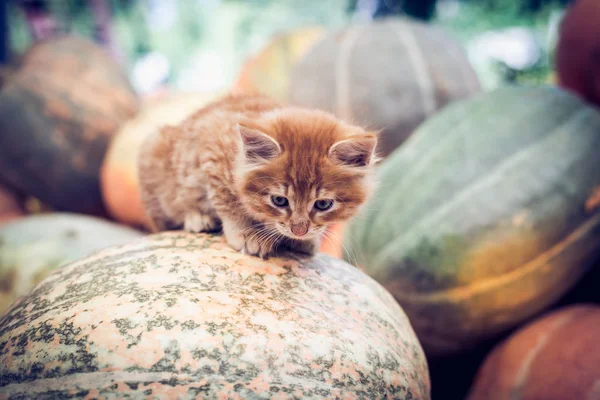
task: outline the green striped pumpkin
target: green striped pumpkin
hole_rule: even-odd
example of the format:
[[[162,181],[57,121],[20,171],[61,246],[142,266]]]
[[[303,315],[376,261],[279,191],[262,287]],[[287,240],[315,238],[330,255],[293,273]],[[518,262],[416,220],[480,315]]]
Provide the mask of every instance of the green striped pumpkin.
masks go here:
[[[567,291],[583,274],[600,247],[600,112],[564,91],[551,87],[533,88],[508,87],[451,105],[418,128],[414,135],[381,165],[380,188],[362,214],[351,223],[345,233],[346,259],[357,264],[387,288],[407,312],[427,353],[432,356],[455,353],[513,327],[547,307]]]
[[[454,37],[443,29],[408,18],[398,18],[394,17],[350,25],[341,30],[330,33],[312,47],[294,66],[291,73],[289,100],[296,105],[327,110],[346,120],[351,120],[370,129],[381,129],[378,150],[381,156],[386,156],[404,142],[423,121],[452,102],[467,98],[481,91],[480,82],[461,45]]]
[[[143,235],[142,232],[98,218],[76,213],[43,213],[20,218],[0,226],[0,317],[7,310],[11,303],[21,296],[25,295],[38,283],[53,271],[71,262],[107,247],[125,243]]]

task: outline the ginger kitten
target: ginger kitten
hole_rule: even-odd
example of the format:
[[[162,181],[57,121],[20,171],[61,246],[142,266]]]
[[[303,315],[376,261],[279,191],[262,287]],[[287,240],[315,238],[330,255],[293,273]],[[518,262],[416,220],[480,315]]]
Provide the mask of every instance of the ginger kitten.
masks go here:
[[[321,236],[327,226],[351,218],[366,200],[372,189],[377,136],[358,127],[347,124],[322,111],[282,106],[264,95],[228,95],[198,111],[176,127],[165,127],[147,139],[140,152],[139,171],[142,199],[155,231],[181,228],[193,232],[222,230],[230,246],[245,253],[266,258],[282,247],[312,255],[318,250]]]

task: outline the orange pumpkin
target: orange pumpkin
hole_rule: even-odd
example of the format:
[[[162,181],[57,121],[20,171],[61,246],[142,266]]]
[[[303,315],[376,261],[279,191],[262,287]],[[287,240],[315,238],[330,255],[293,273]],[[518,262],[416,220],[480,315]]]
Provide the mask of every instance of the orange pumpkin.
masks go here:
[[[342,249],[343,244],[342,239],[344,224],[337,224],[329,227],[323,238],[321,246],[320,251],[331,256],[338,258],[342,258],[343,254]]]
[[[212,94],[189,93],[168,96],[148,103],[136,117],[125,124],[111,142],[101,169],[101,181],[102,195],[108,211],[111,216],[117,220],[128,224],[147,226],[147,220],[140,196],[137,166],[137,159],[140,145],[147,136],[164,125],[171,124],[177,124],[189,115],[216,97]]]
[[[531,400],[541,399],[548,400],[599,399],[600,353],[597,340],[600,336],[600,307],[596,305],[582,305],[569,306],[549,314],[533,322],[515,333],[490,353],[478,374],[468,400],[508,400],[512,399]]]
[[[561,24],[556,53],[556,67],[558,75],[559,84],[564,88],[571,90],[591,102],[600,105],[600,0],[577,0],[568,10]]]
[[[6,223],[25,214],[22,207],[16,196],[10,191],[7,188],[0,185],[0,224]]]
[[[240,90],[247,91],[257,91],[274,97],[279,100],[287,100],[289,89],[290,73],[293,66],[325,33],[325,29],[321,27],[306,27],[275,36],[272,41],[257,54],[246,62],[241,71],[235,87]]]

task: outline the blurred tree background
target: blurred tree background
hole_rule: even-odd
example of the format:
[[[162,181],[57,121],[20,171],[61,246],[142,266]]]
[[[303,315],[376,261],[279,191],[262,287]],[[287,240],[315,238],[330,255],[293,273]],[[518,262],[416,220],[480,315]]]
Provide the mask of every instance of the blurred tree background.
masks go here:
[[[168,83],[182,90],[221,90],[230,85],[246,59],[268,43],[274,34],[305,26],[323,26],[331,30],[353,21],[404,15],[444,27],[461,40],[487,89],[511,82],[544,82],[552,79],[551,61],[558,23],[562,12],[571,0],[272,0],[8,0],[5,11],[9,35],[8,47],[15,54],[23,53],[35,36],[26,22],[39,13],[50,14],[52,23],[37,24],[46,28],[54,23],[56,29],[92,37],[108,46],[113,45],[113,51],[128,67],[137,90],[144,92],[151,91],[159,83]]]

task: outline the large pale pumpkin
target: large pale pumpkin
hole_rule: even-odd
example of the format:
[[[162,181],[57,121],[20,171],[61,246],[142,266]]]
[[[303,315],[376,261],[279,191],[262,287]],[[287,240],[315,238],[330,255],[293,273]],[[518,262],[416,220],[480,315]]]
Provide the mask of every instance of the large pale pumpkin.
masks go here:
[[[103,213],[99,182],[99,169],[110,139],[122,123],[129,119],[137,110],[137,99],[122,68],[100,47],[84,39],[66,36],[57,38],[37,44],[25,55],[19,69],[6,80],[0,92],[0,178],[23,193],[34,196],[58,210],[97,213]]]
[[[379,148],[381,154],[386,156],[404,141],[421,122],[452,101],[465,98],[481,90],[478,79],[459,43],[438,28],[408,19],[392,18],[366,24],[358,24],[328,35],[311,48],[308,52],[293,68],[290,86],[290,101],[295,104],[323,109],[370,128],[382,130]]]
[[[294,64],[306,54],[311,48],[325,33],[325,29],[321,27],[306,27],[277,35],[259,52],[248,60],[242,67],[238,80],[235,85],[238,90],[249,91],[257,91],[271,96],[279,100],[287,100],[289,95],[290,75]]]
[[[400,307],[383,288],[363,273],[340,260],[322,256],[309,260],[295,257],[265,260],[244,255],[229,248],[220,237],[169,232],[145,237],[120,247],[111,248],[76,262],[56,272],[41,283],[26,297],[16,303],[0,322],[0,392],[7,396],[38,398],[49,395],[75,398],[96,397],[227,398],[317,399],[328,398],[428,399],[430,390],[426,360],[409,322]]]
[[[79,214],[61,213],[51,213],[24,217],[12,222],[0,226],[0,316],[4,313],[17,297],[26,294],[40,281],[57,268],[106,247],[125,243],[135,238],[142,236],[141,232],[100,219]]]
[[[115,219],[129,224],[147,226],[147,218],[140,197],[137,161],[140,146],[146,137],[164,125],[177,124],[216,97],[214,94],[194,93],[169,94],[166,98],[153,101],[149,106],[143,108],[138,115],[123,126],[111,142],[101,169],[101,179],[102,195],[109,213]]]
[[[409,140],[383,163],[380,171],[381,187],[363,214],[354,220],[346,234],[347,247],[354,251],[346,255],[387,288],[405,309],[427,352],[432,355],[455,353],[496,335],[543,310],[567,291],[583,274],[600,249],[600,158],[597,153],[600,146],[600,113],[576,97],[556,88],[524,88],[508,87],[450,106],[422,125]]]

